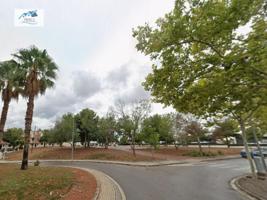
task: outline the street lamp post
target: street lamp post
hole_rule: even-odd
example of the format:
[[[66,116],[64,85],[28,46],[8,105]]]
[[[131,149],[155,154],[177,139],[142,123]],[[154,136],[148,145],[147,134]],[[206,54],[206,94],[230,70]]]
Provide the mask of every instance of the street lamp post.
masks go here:
[[[74,152],[74,136],[75,124],[74,115],[73,118],[73,124],[72,137],[72,149],[71,158],[73,162]]]

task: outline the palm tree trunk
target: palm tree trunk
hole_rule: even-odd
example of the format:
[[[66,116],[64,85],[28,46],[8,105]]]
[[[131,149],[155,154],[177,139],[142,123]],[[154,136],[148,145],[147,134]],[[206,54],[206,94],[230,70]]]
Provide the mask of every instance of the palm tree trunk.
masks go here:
[[[24,134],[25,134],[24,138],[24,142],[23,157],[21,168],[22,170],[26,170],[28,167],[28,158],[29,150],[30,136],[32,121],[33,114],[34,102],[34,95],[30,95],[28,101],[27,105],[27,109],[25,119],[25,127]]]
[[[7,115],[9,107],[10,100],[5,100],[3,106],[1,115],[0,126],[0,140],[2,136],[3,136],[5,124],[6,123]]]

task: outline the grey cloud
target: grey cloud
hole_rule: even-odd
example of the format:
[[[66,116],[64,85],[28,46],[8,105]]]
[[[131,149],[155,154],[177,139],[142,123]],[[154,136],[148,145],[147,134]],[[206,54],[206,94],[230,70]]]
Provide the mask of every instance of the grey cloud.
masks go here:
[[[121,94],[119,97],[115,99],[115,102],[119,100],[119,99],[123,100],[126,104],[130,104],[136,101],[142,100],[145,99],[149,99],[150,97],[150,93],[144,90],[144,88],[140,85],[139,85],[135,87],[134,88],[127,91]]]
[[[77,100],[72,93],[68,93],[60,92],[56,95],[52,94],[52,95],[45,96],[40,102],[40,103],[36,105],[35,115],[42,118],[54,118],[63,113],[69,111],[71,111]]]
[[[70,78],[66,80],[62,80],[57,83],[57,87],[54,90],[50,91],[44,96],[39,99],[36,104],[35,116],[42,118],[46,118],[54,120],[61,115],[67,112],[74,112],[78,109],[80,109],[81,105],[85,105],[87,100],[96,94],[101,91],[101,82],[95,77],[89,73],[84,71],[78,71],[73,73],[73,74]]]
[[[78,97],[87,98],[92,96],[99,92],[101,89],[101,81],[91,74],[87,72],[81,71],[77,71],[79,72],[75,72],[73,76],[73,88],[74,92]]]
[[[109,73],[106,78],[106,81],[109,87],[118,86],[118,85],[125,86],[127,85],[127,81],[130,75],[130,71],[127,64],[125,65],[123,65],[117,69],[114,70]]]

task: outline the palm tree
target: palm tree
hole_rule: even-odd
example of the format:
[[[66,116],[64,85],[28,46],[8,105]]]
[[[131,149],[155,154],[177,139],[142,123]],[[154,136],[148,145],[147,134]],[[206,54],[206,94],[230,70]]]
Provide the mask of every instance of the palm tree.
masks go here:
[[[28,154],[31,128],[33,115],[34,105],[34,98],[40,94],[43,95],[48,87],[49,88],[54,87],[54,82],[56,78],[56,72],[58,68],[52,58],[48,55],[46,50],[39,50],[36,46],[32,46],[27,49],[20,49],[17,53],[13,55],[18,63],[24,74],[24,86],[22,95],[28,100],[26,113],[25,120],[25,126],[24,135],[25,133],[23,156],[21,168],[23,170],[28,169]]]
[[[0,85],[1,97],[3,102],[3,106],[1,115],[0,124],[0,134],[1,138],[3,135],[5,124],[6,122],[9,105],[12,99],[14,99],[18,100],[19,94],[20,94],[22,90],[21,85],[21,80],[18,66],[14,60],[9,60],[0,63]]]

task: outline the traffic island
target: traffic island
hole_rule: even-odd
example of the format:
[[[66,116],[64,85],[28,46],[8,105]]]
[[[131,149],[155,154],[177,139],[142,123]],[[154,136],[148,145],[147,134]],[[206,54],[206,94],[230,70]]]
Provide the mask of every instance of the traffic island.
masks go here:
[[[256,177],[254,177],[251,175],[249,175],[238,177],[232,180],[231,183],[232,187],[243,195],[250,199],[265,200],[267,200],[267,179],[266,175],[262,174],[261,174]]]

